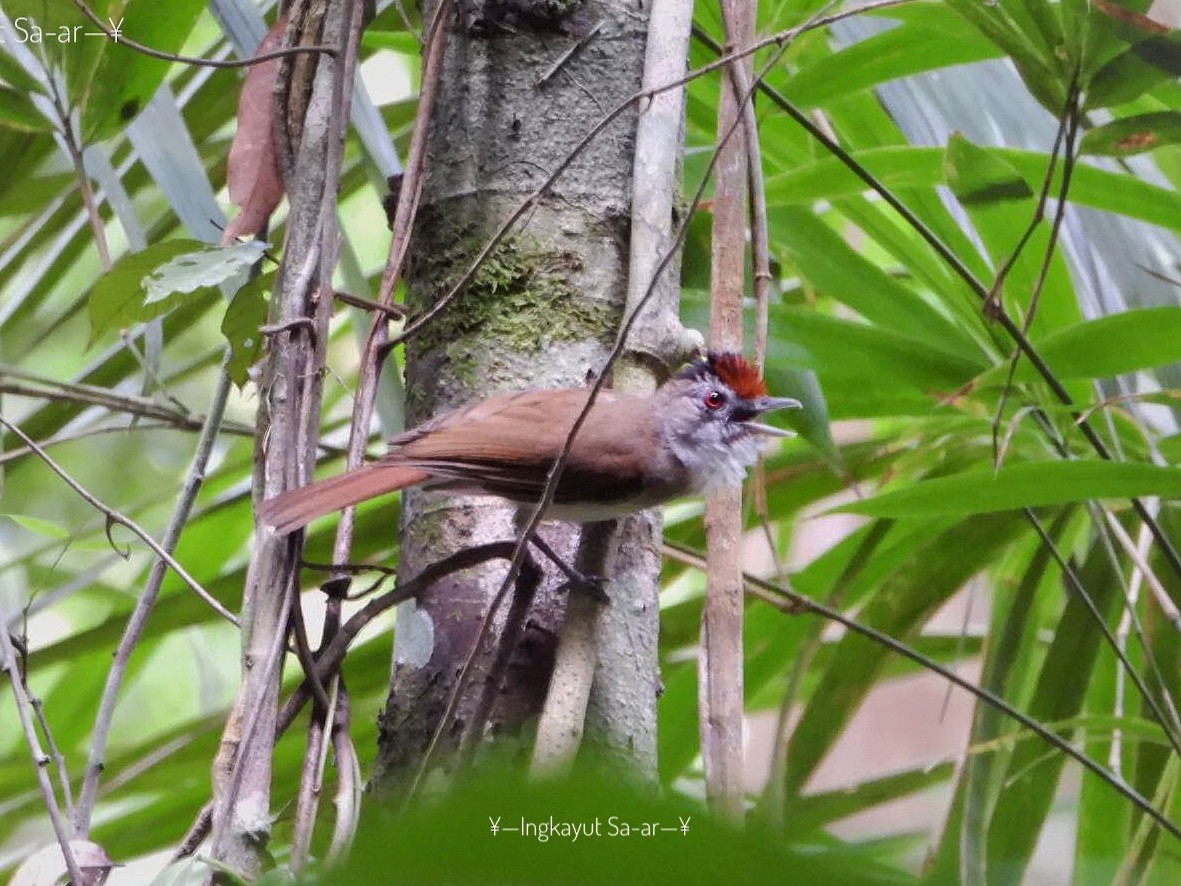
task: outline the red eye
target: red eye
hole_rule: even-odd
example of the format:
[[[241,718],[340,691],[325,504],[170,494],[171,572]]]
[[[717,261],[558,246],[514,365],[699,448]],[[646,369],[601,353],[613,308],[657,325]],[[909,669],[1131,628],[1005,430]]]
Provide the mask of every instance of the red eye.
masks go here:
[[[718,410],[725,404],[725,398],[718,390],[711,390],[704,398],[704,404],[711,410]]]

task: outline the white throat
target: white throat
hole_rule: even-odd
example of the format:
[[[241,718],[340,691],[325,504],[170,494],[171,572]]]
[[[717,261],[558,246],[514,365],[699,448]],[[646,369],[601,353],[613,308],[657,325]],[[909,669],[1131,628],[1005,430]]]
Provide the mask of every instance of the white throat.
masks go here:
[[[748,469],[757,459],[760,447],[757,435],[743,432],[735,441],[726,442],[719,438],[706,441],[698,440],[688,444],[675,438],[667,441],[674,455],[690,471],[692,492],[707,494],[716,490],[741,485]]]

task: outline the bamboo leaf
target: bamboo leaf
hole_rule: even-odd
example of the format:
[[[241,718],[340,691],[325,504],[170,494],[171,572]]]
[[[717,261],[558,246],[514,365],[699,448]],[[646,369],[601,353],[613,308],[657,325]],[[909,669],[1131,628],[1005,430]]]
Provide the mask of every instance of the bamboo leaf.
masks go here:
[[[1181,359],[1181,307],[1163,306],[1134,309],[1061,327],[1034,342],[1037,351],[1059,380],[1103,378],[1170,365]],[[980,385],[999,384],[1009,371],[1006,365],[997,365],[982,375],[979,381]],[[1026,360],[1018,364],[1014,378],[1019,381],[1035,381],[1041,376]]]
[[[947,183],[958,200],[966,206],[1029,200],[1034,194],[1033,190],[1012,164],[995,153],[976,146],[957,132],[949,140],[944,163]]]
[[[882,517],[904,518],[982,514],[1009,510],[1067,504],[1095,499],[1124,499],[1144,496],[1181,497],[1181,469],[1144,464],[1100,461],[1059,461],[1055,462],[1029,462],[1007,465],[998,472],[986,469],[921,481],[840,507],[839,511]]]
[[[1078,204],[1131,217],[1181,231],[1181,194],[1130,175],[1077,164],[1073,174],[1070,199]],[[867,190],[866,184],[836,158],[825,158],[803,167],[768,179],[768,199],[775,202],[807,202],[853,196]],[[885,185],[893,189],[933,188],[946,183],[943,167],[943,151],[937,148],[883,147],[854,153],[854,159],[861,163]],[[1031,187],[1040,187],[1045,174],[1047,156],[1039,152],[1011,149],[984,149],[1004,159],[1014,167]],[[1060,186],[1061,168],[1052,182],[1052,189]]]
[[[1163,145],[1174,144],[1181,141],[1181,111],[1162,111],[1121,118],[1088,131],[1081,140],[1080,149],[1083,153],[1112,156],[1128,156],[1153,150]]]
[[[1086,108],[1114,107],[1130,102],[1161,83],[1181,77],[1181,32],[1173,31],[1166,34],[1153,35],[1135,43],[1109,61],[1095,73],[1086,89]]]

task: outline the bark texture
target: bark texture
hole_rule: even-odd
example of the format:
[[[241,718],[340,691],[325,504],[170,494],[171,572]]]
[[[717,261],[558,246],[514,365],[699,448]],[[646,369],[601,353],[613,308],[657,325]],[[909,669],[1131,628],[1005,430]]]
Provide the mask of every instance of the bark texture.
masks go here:
[[[464,1],[455,10],[429,142],[426,178],[406,273],[408,305],[421,313],[444,295],[503,221],[519,208],[606,112],[640,88],[646,13],[633,5],[618,2],[490,4]],[[469,286],[406,348],[408,426],[465,402],[508,390],[583,385],[602,365],[615,340],[624,309],[635,114],[621,116],[590,145],[488,258]],[[428,598],[399,612],[390,698],[382,719],[374,786],[386,792],[401,793],[418,767],[507,567],[500,561],[442,581]],[[656,629],[659,525],[652,514],[626,520],[607,619],[627,640],[630,661],[600,662],[605,681],[627,668],[628,697],[635,699],[629,723],[592,714],[587,729],[652,774],[655,766]],[[466,498],[414,491],[403,495],[402,577],[408,577],[461,548],[515,537],[513,511],[492,499]],[[566,600],[547,564],[547,576],[534,602],[489,720],[489,730],[512,736],[534,720],[544,700]],[[448,759],[477,702],[494,644],[482,647],[439,761]],[[579,530],[567,524],[544,524],[542,534],[567,561],[573,563]]]
[[[284,331],[271,337],[271,353],[260,389],[255,450],[254,490],[256,501],[308,482],[315,459],[323,360],[332,305],[331,278],[337,255],[336,199],[345,130],[360,27],[361,3],[320,4],[310,0],[292,7],[294,20],[323,22],[316,41],[340,48],[336,56],[321,56],[309,74],[308,98],[301,122],[301,138],[294,148],[292,173],[286,182],[290,204],[286,237],[269,319]],[[257,879],[267,861],[266,848],[272,828],[271,779],[279,693],[291,607],[297,605],[299,560],[296,538],[258,533],[244,589],[242,609],[241,687],[225,726],[213,770],[214,798],[211,856],[222,867],[210,873],[211,879],[229,880],[223,869],[249,881]]]

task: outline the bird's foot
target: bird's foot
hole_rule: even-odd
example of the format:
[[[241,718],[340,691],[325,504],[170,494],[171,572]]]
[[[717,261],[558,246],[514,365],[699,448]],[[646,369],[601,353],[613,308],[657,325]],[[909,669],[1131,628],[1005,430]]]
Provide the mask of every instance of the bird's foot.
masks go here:
[[[564,571],[568,580],[564,586],[572,593],[576,592],[588,594],[595,602],[601,605],[610,605],[611,600],[606,591],[608,579],[602,576],[583,574],[572,568]]]
[[[537,535],[532,538],[533,543],[563,574],[567,580],[565,587],[576,592],[587,593],[597,602],[603,605],[608,605],[611,601],[605,590],[609,580],[603,576],[586,574],[572,566],[554,552],[552,548]]]

